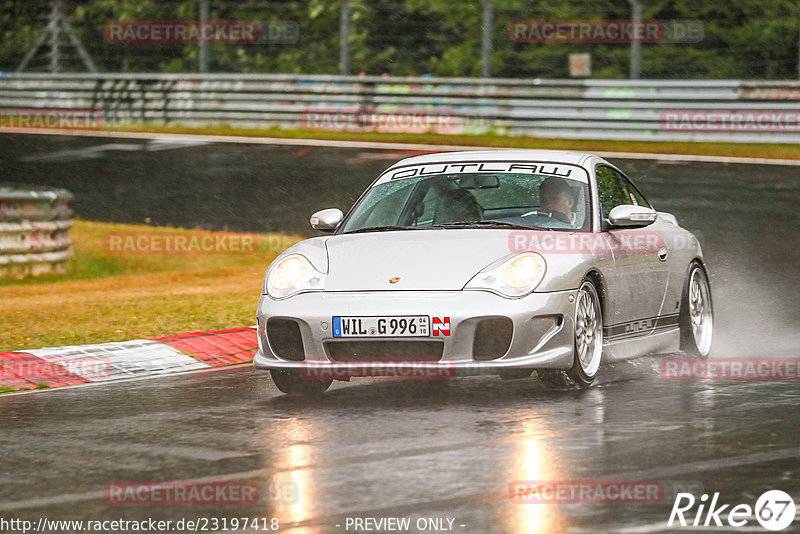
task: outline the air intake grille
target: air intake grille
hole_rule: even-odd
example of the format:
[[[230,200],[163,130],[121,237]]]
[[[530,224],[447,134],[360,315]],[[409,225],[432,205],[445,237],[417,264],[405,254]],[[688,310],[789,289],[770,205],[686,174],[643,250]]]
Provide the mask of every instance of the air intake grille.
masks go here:
[[[438,361],[442,358],[444,343],[437,341],[339,341],[326,343],[326,348],[330,357],[336,361],[350,362],[357,361],[394,361],[398,362],[413,361]]]
[[[292,361],[304,361],[304,356],[303,341],[298,323],[292,320],[286,319],[273,319],[268,320],[266,329],[268,341],[272,349],[279,358]]]
[[[478,360],[491,360],[499,358],[506,354],[511,344],[513,329],[513,322],[508,318],[491,318],[481,320],[476,327],[473,345],[473,359]]]

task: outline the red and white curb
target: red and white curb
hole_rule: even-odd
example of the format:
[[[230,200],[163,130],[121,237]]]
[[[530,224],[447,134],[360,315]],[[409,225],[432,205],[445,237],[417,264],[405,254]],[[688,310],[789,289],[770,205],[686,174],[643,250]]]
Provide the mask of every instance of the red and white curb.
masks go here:
[[[248,362],[252,361],[257,345],[256,330],[253,326],[219,331],[188,333],[153,339],[146,339],[98,344],[49,348],[15,352],[0,352],[0,392],[59,387],[200,370]]]

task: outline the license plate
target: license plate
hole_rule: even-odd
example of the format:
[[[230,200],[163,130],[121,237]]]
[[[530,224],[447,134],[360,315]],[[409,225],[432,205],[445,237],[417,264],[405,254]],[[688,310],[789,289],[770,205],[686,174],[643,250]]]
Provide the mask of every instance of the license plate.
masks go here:
[[[334,337],[428,337],[430,332],[429,323],[429,316],[334,316],[332,320]]]

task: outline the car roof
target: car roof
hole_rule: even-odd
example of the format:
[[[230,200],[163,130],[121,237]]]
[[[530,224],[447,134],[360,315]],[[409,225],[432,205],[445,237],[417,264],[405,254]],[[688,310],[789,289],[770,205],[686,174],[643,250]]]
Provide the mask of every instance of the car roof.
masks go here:
[[[441,152],[406,158],[394,164],[389,168],[416,164],[467,161],[505,161],[509,160],[554,162],[577,165],[581,165],[594,154],[570,151],[527,149],[523,150],[517,149],[498,149],[493,150],[458,151],[454,152]]]

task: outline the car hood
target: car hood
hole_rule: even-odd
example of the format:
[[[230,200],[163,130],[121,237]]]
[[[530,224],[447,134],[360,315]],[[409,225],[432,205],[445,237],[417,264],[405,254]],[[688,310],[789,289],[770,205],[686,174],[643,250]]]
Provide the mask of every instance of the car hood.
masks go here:
[[[497,260],[513,254],[509,246],[510,231],[502,229],[433,229],[366,233],[333,236],[326,240],[328,259],[328,275],[325,291],[428,290],[459,290],[480,271]],[[390,283],[390,278],[400,278],[394,283]]]

